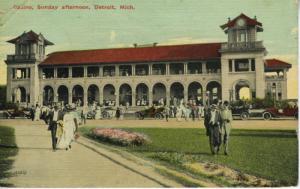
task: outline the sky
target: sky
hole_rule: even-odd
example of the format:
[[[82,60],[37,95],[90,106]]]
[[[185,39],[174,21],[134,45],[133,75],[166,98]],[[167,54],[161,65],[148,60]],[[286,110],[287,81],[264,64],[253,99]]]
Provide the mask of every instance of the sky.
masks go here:
[[[185,44],[209,42],[226,42],[227,37],[219,26],[227,22],[228,16],[232,19],[242,13],[252,18],[256,16],[258,21],[263,24],[264,31],[258,34],[258,40],[262,40],[268,52],[266,58],[277,58],[292,64],[292,68],[288,73],[288,98],[298,98],[298,84],[298,23],[297,19],[298,11],[298,5],[297,0],[150,0],[45,0],[0,0],[0,84],[6,84],[6,67],[4,62],[6,55],[14,53],[14,46],[6,41],[20,35],[25,31],[32,30],[41,34],[56,45],[47,47],[46,52],[48,54],[55,51],[68,50],[91,49],[126,47],[131,46],[135,43],[140,44],[148,44],[156,42],[160,45]],[[38,5],[62,6],[67,5],[85,5],[91,8],[87,10],[37,10]],[[95,10],[93,5],[114,5],[116,10]],[[18,10],[13,7],[20,6],[32,6],[35,10]],[[132,5],[133,10],[120,10],[119,5]]]

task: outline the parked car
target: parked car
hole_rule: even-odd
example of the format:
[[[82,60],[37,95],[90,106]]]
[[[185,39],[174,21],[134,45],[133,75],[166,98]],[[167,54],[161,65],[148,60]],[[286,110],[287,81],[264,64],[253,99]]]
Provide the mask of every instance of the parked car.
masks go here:
[[[4,115],[7,119],[22,118],[26,118],[30,119],[30,109],[24,108],[20,108],[18,109],[12,109],[6,110],[4,111]]]
[[[164,117],[163,113],[164,109],[163,107],[156,108],[152,106],[152,107],[149,108],[144,110],[138,111],[135,113],[136,117],[137,118],[141,120],[145,118],[152,118],[159,119],[163,119]]]
[[[116,113],[116,109],[115,109],[112,107],[105,107],[102,111],[102,117],[105,119],[110,119],[114,118]]]
[[[295,105],[289,105],[286,107],[282,108],[270,107],[272,108],[267,108],[263,115],[263,118],[267,120],[268,120],[272,118],[290,117],[295,117],[293,118],[298,119],[298,107],[295,103]]]
[[[246,120],[249,119],[250,115],[249,111],[249,107],[247,106],[232,106],[231,109],[232,110],[232,114],[233,116],[237,116],[241,118],[242,120]]]
[[[103,120],[104,119],[111,119],[116,116],[115,115],[116,110],[112,107],[105,107],[103,108],[102,106],[101,111],[103,112],[101,112]],[[96,111],[94,110],[89,110],[87,114],[87,119],[95,119]]]

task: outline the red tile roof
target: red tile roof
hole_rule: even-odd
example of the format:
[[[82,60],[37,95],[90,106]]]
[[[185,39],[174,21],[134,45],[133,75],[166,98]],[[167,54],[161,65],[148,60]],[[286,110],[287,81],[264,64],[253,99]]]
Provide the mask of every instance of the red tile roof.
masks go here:
[[[285,68],[290,68],[293,66],[290,64],[277,59],[266,59],[265,61],[265,65],[266,69],[270,69]]]
[[[221,46],[221,43],[209,43],[205,44],[190,44],[184,45],[162,46],[143,47],[131,48],[102,49],[70,51],[56,52],[49,54],[48,57],[39,65],[80,65],[85,64],[108,63],[133,63],[152,62],[175,61],[180,61],[212,59],[220,58],[219,50]]]
[[[253,19],[249,17],[242,13],[241,14],[232,20],[225,24],[220,26],[223,29],[230,27],[233,27],[238,19],[241,18],[245,19],[247,25],[250,26],[254,26],[259,25],[257,26],[262,26],[262,23],[259,22],[255,19]]]

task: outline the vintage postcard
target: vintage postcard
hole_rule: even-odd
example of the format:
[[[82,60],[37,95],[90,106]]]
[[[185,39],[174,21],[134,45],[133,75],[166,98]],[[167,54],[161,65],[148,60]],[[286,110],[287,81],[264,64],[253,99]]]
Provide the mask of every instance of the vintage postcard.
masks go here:
[[[0,187],[82,187],[144,187],[278,187],[297,186],[298,180],[298,0],[292,0],[83,0],[0,0]]]

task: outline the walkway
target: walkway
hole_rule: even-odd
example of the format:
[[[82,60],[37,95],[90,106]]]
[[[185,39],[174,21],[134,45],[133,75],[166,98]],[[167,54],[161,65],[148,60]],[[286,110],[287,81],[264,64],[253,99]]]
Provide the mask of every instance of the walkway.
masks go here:
[[[152,168],[135,163],[107,150],[92,144],[82,138],[72,145],[71,151],[60,150],[53,152],[51,148],[50,132],[46,131],[46,126],[40,122],[32,122],[28,120],[13,120],[5,121],[0,120],[0,125],[10,126],[15,128],[16,139],[19,150],[18,155],[14,157],[15,161],[11,172],[15,175],[6,181],[13,184],[16,187],[163,187],[165,186],[178,187],[182,186],[168,179],[167,179],[155,172]]]

